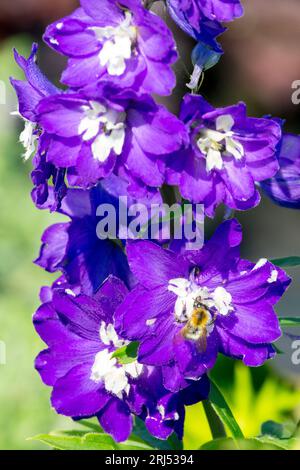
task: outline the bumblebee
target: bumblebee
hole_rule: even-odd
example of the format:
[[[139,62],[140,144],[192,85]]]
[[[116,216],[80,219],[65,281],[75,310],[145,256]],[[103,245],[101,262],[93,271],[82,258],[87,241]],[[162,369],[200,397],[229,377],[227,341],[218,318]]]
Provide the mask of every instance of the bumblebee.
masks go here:
[[[195,341],[201,352],[205,352],[207,348],[207,340],[208,332],[207,328],[213,324],[215,320],[215,317],[212,318],[210,311],[207,308],[201,301],[198,297],[194,302],[192,314],[184,327],[181,331],[182,335],[185,339]]]

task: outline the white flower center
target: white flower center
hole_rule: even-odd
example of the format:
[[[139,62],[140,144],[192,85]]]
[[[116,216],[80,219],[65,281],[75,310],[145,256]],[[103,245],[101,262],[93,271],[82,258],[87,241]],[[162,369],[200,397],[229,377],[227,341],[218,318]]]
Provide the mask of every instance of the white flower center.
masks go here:
[[[25,126],[19,137],[19,142],[22,143],[23,147],[24,147],[25,151],[22,155],[22,156],[26,161],[35,153],[36,147],[36,142],[38,139],[38,135],[35,134],[36,126],[37,128],[36,123],[34,123],[28,120],[25,120]],[[18,114],[19,116],[19,113],[12,113],[14,114]]]
[[[178,421],[180,418],[179,414],[176,412],[171,413],[168,418],[166,415],[166,411],[165,407],[161,404],[160,403],[157,407],[157,409],[159,413],[160,414],[163,421],[174,420],[174,421]]]
[[[91,145],[93,158],[104,164],[113,149],[116,155],[120,155],[122,151],[125,139],[125,122],[126,115],[111,108],[107,108],[99,102],[91,101],[88,106],[82,106],[82,111],[84,111],[84,116],[79,125],[78,132],[84,141],[88,141],[95,139]]]
[[[211,290],[206,287],[199,287],[193,279],[189,280],[182,278],[178,278],[169,280],[168,290],[177,295],[174,312],[175,318],[178,323],[186,323],[191,320],[198,304],[205,308],[207,315],[206,329],[208,334],[213,330],[214,326],[212,321],[214,316],[219,315],[226,316],[234,309],[231,303],[232,299],[231,295],[225,288],[220,286],[213,290]]]
[[[91,27],[99,41],[104,43],[99,55],[100,64],[107,67],[107,72],[113,76],[120,76],[126,71],[126,59],[130,59],[132,54],[132,46],[136,39],[137,35],[136,27],[132,25],[132,16],[130,12],[126,11],[124,21],[116,27],[109,26],[107,27]]]
[[[222,153],[226,152],[226,153],[231,155],[237,160],[241,160],[244,155],[244,149],[241,143],[233,138],[234,134],[232,130],[234,124],[234,120],[231,115],[221,115],[216,120],[216,130],[209,129],[205,129],[202,136],[197,140],[197,144],[200,150],[206,157],[206,170],[209,172],[214,169],[222,170],[223,165]]]
[[[94,363],[92,367],[90,379],[97,383],[103,382],[106,390],[121,399],[123,398],[123,392],[127,395],[129,394],[130,388],[129,378],[137,378],[142,372],[143,366],[136,361],[129,364],[118,364],[117,359],[111,356],[113,353],[107,348],[96,354]],[[112,345],[117,349],[129,343],[119,338],[112,324],[107,325],[102,321],[100,329],[100,338],[103,343],[108,346]]]

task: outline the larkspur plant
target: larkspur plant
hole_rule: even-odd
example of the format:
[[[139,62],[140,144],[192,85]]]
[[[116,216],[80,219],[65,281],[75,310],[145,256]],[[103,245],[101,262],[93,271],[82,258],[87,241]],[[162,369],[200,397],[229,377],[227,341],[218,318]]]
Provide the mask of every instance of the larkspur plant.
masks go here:
[[[36,43],[27,59],[15,52],[15,58],[25,75],[26,81],[11,79],[19,101],[18,114],[25,120],[25,128],[20,137],[26,160],[33,155],[32,198],[36,207],[65,215],[70,220],[49,227],[43,234],[40,253],[35,262],[44,269],[58,275],[52,286],[41,288],[41,305],[33,317],[35,329],[47,346],[36,358],[36,368],[45,384],[52,387],[51,403],[57,412],[79,421],[95,432],[94,448],[119,448],[117,443],[126,441],[121,448],[181,449],[184,429],[185,406],[205,400],[205,409],[214,435],[214,424],[241,440],[243,435],[219,389],[208,377],[219,353],[244,362],[248,366],[260,366],[276,355],[276,342],[282,333],[274,305],[281,299],[291,280],[279,266],[289,266],[289,258],[272,263],[263,258],[255,263],[240,258],[242,228],[236,219],[224,221],[204,246],[194,249],[183,240],[176,240],[173,234],[153,240],[140,240],[153,221],[151,217],[140,217],[141,233],[132,237],[98,236],[99,208],[109,204],[118,214],[120,197],[126,197],[130,204],[149,208],[153,204],[201,204],[206,216],[213,218],[221,203],[229,210],[248,210],[260,203],[259,185],[277,203],[299,209],[299,136],[283,134],[279,119],[248,117],[244,102],[221,108],[213,106],[197,93],[203,72],[217,63],[223,52],[216,38],[227,29],[222,25],[243,15],[243,9],[240,0],[165,0],[165,10],[181,29],[196,41],[192,56],[193,69],[179,117],[172,114],[151,95],[170,95],[176,84],[172,66],[178,58],[175,41],[166,23],[150,9],[156,1],[126,0],[81,0],[80,7],[68,16],[47,27],[43,40],[52,48],[69,59],[61,79],[65,87],[57,88],[38,70]],[[62,436],[49,439],[52,446],[60,448]],[[94,417],[98,419],[100,426],[86,420]],[[68,432],[68,446],[72,448],[72,434]],[[182,211],[179,224],[187,222]]]

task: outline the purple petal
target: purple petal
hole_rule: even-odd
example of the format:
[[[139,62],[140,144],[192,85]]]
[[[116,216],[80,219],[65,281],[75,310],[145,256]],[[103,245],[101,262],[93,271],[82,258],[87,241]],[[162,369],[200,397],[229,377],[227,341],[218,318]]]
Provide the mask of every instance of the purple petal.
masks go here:
[[[100,5],[98,0],[81,0],[81,4],[85,12],[89,15],[99,23],[99,25],[105,26],[122,22],[123,18],[123,14],[122,10],[118,7],[116,2],[109,0],[102,0]]]
[[[128,294],[123,304],[116,311],[115,319],[117,328],[129,339],[140,339],[147,333],[152,332],[147,324],[147,320],[154,319],[158,317],[162,317],[170,312],[174,305],[174,295],[163,288],[158,288],[152,291],[146,291],[140,285]]]
[[[39,121],[43,128],[52,134],[55,134],[62,137],[77,137],[79,134],[79,125],[84,115],[81,107],[87,102],[76,95],[57,95],[48,98],[44,98],[40,103],[37,110],[39,114]]]
[[[188,383],[184,378],[178,366],[178,363],[174,362],[169,365],[164,365],[162,368],[163,377],[163,381],[164,387],[172,392],[176,392],[179,390],[183,389],[189,385],[189,381]]]
[[[165,316],[157,320],[157,325],[154,326],[153,331],[149,337],[143,340],[139,347],[138,356],[139,362],[146,364],[159,366],[167,364],[174,360],[174,350],[173,341],[175,332],[173,314],[168,316]]]
[[[163,286],[167,289],[169,280],[181,277],[185,277],[187,273],[188,265],[184,260],[180,263],[178,262],[176,254],[168,250],[166,250],[151,242],[147,241],[130,241],[127,245],[127,252],[129,264],[132,271],[142,286],[151,289],[158,287]]]
[[[207,339],[207,348],[205,352],[201,352],[197,343],[185,339],[179,332],[174,342],[174,349],[179,368],[185,379],[198,379],[205,373],[214,366],[217,357],[219,346],[219,341],[218,336],[214,330]]]
[[[224,222],[219,226],[211,238],[200,251],[195,251],[187,252],[184,257],[186,259],[193,264],[201,268],[200,277],[202,283],[211,278],[221,273],[226,277],[229,271],[233,269],[239,257],[239,247],[242,240],[242,230],[241,226],[235,218]]]
[[[95,341],[99,340],[99,328],[102,320],[106,321],[109,314],[112,320],[113,311],[108,312],[107,309],[93,299],[84,295],[80,295],[76,297],[70,294],[58,292],[55,292],[53,298],[53,305],[58,315],[68,329],[84,339]]]
[[[173,115],[160,105],[152,115],[148,112],[141,112],[132,110],[128,116],[128,120],[132,127],[132,131],[142,149],[150,154],[158,155],[171,153],[179,149],[187,139],[187,136],[185,126]]]
[[[111,398],[106,405],[101,411],[98,416],[99,421],[105,432],[109,433],[113,437],[116,442],[121,442],[127,440],[130,435],[132,431],[133,424],[131,414],[129,409],[127,405],[123,402],[116,398]]]
[[[73,417],[78,417],[91,416],[97,414],[106,404],[110,398],[109,394],[105,390],[101,388],[101,384],[96,383],[90,379],[93,362],[83,363],[75,367],[63,377],[56,382],[51,397],[51,403],[58,413]]]
[[[68,240],[68,230],[71,224],[67,223],[58,223],[60,224],[55,224],[47,228],[42,237],[42,245],[39,256],[34,262],[49,272],[54,272],[61,267],[61,264],[66,254],[66,248]]]
[[[247,366],[252,367],[257,367],[263,365],[264,363],[275,355],[275,351],[273,349],[270,345],[254,345],[246,342],[241,339],[236,337],[232,335],[227,331],[218,328],[218,333],[220,337],[220,352],[227,356],[242,360]]]
[[[255,344],[273,343],[281,337],[281,332],[277,316],[272,306],[262,300],[251,304],[239,305],[235,305],[236,310],[226,317],[219,319],[218,323],[231,334],[250,343]]]

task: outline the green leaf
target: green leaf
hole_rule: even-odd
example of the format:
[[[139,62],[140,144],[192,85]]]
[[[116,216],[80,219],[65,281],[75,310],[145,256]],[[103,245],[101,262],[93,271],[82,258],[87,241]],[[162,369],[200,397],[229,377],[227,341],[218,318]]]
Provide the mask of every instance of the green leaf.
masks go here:
[[[283,318],[279,318],[280,326],[283,327],[300,327],[300,317],[285,317]]]
[[[266,435],[281,439],[283,436],[283,425],[274,421],[270,420],[262,424],[261,429],[261,431],[262,435]]]
[[[288,257],[271,260],[272,261],[270,262],[279,267],[287,268],[290,267],[295,267],[300,266],[300,257],[298,256],[290,256],[292,257]]]
[[[269,436],[261,436],[253,439],[257,442],[258,442],[264,446],[273,446],[281,450],[293,450],[300,449],[300,440],[296,438],[283,439],[279,439]]]
[[[213,439],[226,437],[227,435],[223,423],[216,412],[211,403],[209,400],[204,400],[202,403],[203,407],[210,430]]]
[[[112,357],[117,359],[120,364],[128,364],[133,362],[136,361],[137,357],[137,353],[139,345],[139,342],[132,342],[126,346],[122,347],[118,349],[113,353]]]
[[[172,433],[172,434],[168,439],[167,441],[169,445],[172,450],[183,450],[183,441],[179,439],[176,433]]]
[[[116,448],[119,450],[153,450],[153,447],[149,446],[146,444],[142,442],[133,440],[134,439],[130,439],[126,441],[125,442],[116,444]]]
[[[62,450],[150,450],[152,449],[148,444],[130,439],[122,443],[115,443],[112,437],[103,433],[87,433],[83,431],[73,430],[71,431],[56,431],[49,434],[41,434],[29,439],[32,440],[36,440],[44,443],[55,449]]]
[[[261,433],[263,436],[267,436],[280,439],[288,439],[292,437],[295,432],[297,427],[295,423],[294,422],[290,422],[284,423],[282,424],[271,420],[267,420],[269,421],[264,422],[261,427]]]
[[[90,429],[95,432],[100,433],[104,433],[103,429],[98,424],[91,421],[85,420],[84,419],[77,422],[79,423],[79,424]]]
[[[240,439],[236,441],[231,438],[222,438],[213,440],[208,442],[201,446],[200,450],[290,450],[296,448],[298,444],[297,439],[292,439],[280,440],[265,436],[266,437],[261,437],[245,439]]]
[[[182,450],[183,446],[182,441],[180,441],[174,433],[166,440],[161,440],[156,438],[149,433],[144,422],[140,418],[136,417],[132,437],[137,436],[154,449],[163,450]]]
[[[238,450],[239,448],[236,443],[232,438],[218,438],[207,442],[201,446],[199,450]]]
[[[110,436],[100,433],[86,433],[82,434],[80,431],[74,430],[76,431],[61,431],[53,432],[49,434],[41,434],[29,439],[36,440],[44,443],[56,449],[61,450],[113,450],[117,448],[113,440]]]
[[[211,379],[211,388],[209,398],[212,407],[222,422],[227,428],[235,439],[244,438],[243,434],[236,420],[235,419],[231,410],[221,392],[215,383]]]

